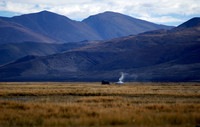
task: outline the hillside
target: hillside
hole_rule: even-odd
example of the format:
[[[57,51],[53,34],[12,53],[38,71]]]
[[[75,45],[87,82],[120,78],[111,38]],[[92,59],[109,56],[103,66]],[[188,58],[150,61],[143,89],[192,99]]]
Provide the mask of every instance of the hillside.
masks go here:
[[[58,43],[61,42],[69,42],[76,41],[89,40],[96,39],[96,40],[100,39],[95,33],[95,32],[86,25],[83,23],[76,21],[70,19],[64,16],[54,13],[46,11],[41,11],[43,12],[27,14],[10,18],[4,18],[4,20],[9,21],[15,22],[20,24],[29,29],[37,33],[50,38]]]
[[[9,21],[5,21],[1,19],[0,20],[0,44],[5,43],[11,43],[15,42],[16,43],[26,41],[44,42],[51,42],[53,41],[49,38],[41,35],[35,32],[34,32],[27,28],[17,23]]]
[[[88,45],[92,43],[88,42],[81,42],[73,43],[57,44],[33,42],[23,42],[21,43],[15,43],[1,44],[0,47],[0,65],[1,65],[12,62],[15,60],[20,59],[18,58],[24,57],[28,55],[44,56],[58,53],[69,50],[82,47]]]

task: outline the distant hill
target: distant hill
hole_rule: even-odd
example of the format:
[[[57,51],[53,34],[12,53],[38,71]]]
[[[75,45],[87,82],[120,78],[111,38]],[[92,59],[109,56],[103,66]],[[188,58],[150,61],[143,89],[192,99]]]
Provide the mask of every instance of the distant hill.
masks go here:
[[[60,43],[69,42],[77,42],[85,40],[105,40],[125,36],[132,34],[136,34],[147,31],[151,30],[164,29],[169,29],[173,27],[167,26],[159,25],[141,20],[117,13],[111,12],[107,12],[90,17],[86,19],[81,22],[72,20],[64,16],[54,13],[46,11],[42,11],[42,12],[27,14],[19,16],[15,16],[11,18],[1,17],[0,16],[1,23],[0,32],[6,34],[6,36],[0,35],[0,44],[4,43],[13,42],[33,41],[36,42]],[[6,25],[4,27],[4,24],[10,24],[10,26]],[[18,24],[16,25],[13,24]]]
[[[200,81],[200,42],[199,38],[200,32],[200,26],[195,21],[194,24],[192,19],[175,28],[167,31],[155,31],[144,33],[139,35],[135,35],[118,38],[87,46],[52,55],[30,59],[30,57],[24,59],[17,62],[14,62],[0,67],[0,73],[1,81],[76,81],[95,81],[108,80],[117,81],[119,77],[119,73],[122,72],[126,73],[126,80],[131,81]],[[176,30],[184,24],[193,24],[180,30]]]
[[[169,29],[174,28],[170,26],[160,25],[146,21],[138,19],[125,15],[118,13],[108,11],[103,13],[102,13],[88,17],[88,18],[83,20],[83,22],[87,24],[96,31],[99,35],[100,36],[105,40],[121,37],[130,35],[135,34],[143,33],[143,32],[161,29]]]

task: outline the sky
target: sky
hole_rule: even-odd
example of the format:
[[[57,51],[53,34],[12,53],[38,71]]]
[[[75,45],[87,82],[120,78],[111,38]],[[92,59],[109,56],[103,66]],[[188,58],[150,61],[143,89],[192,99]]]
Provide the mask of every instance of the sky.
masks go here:
[[[107,11],[118,12],[132,17],[141,19],[160,24],[171,25],[176,26],[194,17],[200,17],[200,0],[0,0],[0,16],[9,17],[20,15],[22,14],[33,13],[45,10],[57,13],[63,15],[67,16],[67,17],[72,19],[81,21],[82,19],[86,18],[91,15],[93,15]]]

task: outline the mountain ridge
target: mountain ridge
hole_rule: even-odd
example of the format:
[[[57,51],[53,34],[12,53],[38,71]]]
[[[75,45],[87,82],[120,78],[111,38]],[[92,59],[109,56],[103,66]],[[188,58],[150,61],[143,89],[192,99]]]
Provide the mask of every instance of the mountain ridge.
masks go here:
[[[45,38],[44,42],[53,43],[54,43],[77,42],[85,40],[105,40],[124,36],[128,36],[128,35],[146,31],[154,29],[158,29],[162,28],[165,29],[169,29],[173,27],[167,26],[163,26],[141,20],[133,18],[132,17],[113,12],[109,12],[109,15],[114,15],[112,16],[117,17],[118,21],[121,20],[125,23],[124,24],[128,23],[129,24],[125,25],[124,26],[122,22],[114,22],[115,20],[110,18],[110,21],[102,20],[100,20],[101,24],[107,24],[102,27],[100,31],[95,28],[96,27],[91,27],[92,22],[86,22],[86,20],[89,21],[89,19],[88,18],[82,21],[78,21],[72,20],[68,17],[51,12],[47,11],[40,11],[42,12],[26,14],[9,18],[5,17],[0,17],[0,19],[4,21],[5,22],[10,22],[18,24],[27,29],[33,33],[37,34],[44,38]],[[138,26],[138,25],[134,23],[139,22],[145,23],[146,24],[142,26]],[[23,39],[23,37],[21,34],[22,41],[34,41],[36,40],[27,39]],[[98,15],[107,15],[106,11],[105,13],[94,15],[93,18],[98,17]],[[15,36],[13,40],[9,42],[14,42],[15,40],[18,36]],[[0,43],[8,43],[9,41],[0,41]],[[94,23],[97,28],[100,24],[96,24]],[[2,35],[0,39],[1,40],[1,38],[5,40]],[[129,20],[134,19],[134,21]],[[40,39],[39,42],[42,42]],[[109,23],[112,22],[112,24]],[[150,27],[151,29],[148,28]],[[3,34],[3,29],[2,32]]]

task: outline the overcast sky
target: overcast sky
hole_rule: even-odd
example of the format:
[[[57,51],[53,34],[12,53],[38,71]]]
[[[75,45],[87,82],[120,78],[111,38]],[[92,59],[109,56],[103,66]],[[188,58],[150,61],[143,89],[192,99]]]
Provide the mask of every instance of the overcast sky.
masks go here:
[[[52,11],[53,12],[64,15],[72,19],[77,20],[81,20],[88,17],[88,16],[107,11],[112,11],[122,13],[134,17],[161,24],[172,25],[178,25],[189,19],[193,17],[200,17],[200,0],[0,0],[0,16],[4,16],[9,17],[22,14],[37,12],[44,10]]]

